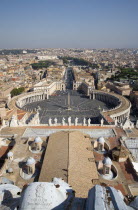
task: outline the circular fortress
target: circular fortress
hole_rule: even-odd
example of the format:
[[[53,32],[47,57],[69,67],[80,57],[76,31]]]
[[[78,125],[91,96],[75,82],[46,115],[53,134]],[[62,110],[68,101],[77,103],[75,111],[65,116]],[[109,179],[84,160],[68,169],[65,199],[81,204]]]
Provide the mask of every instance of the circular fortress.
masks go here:
[[[122,96],[112,93],[105,92],[96,90],[91,90],[88,96],[82,93],[78,92],[74,90],[67,90],[57,91],[51,95],[45,90],[40,90],[20,95],[12,99],[9,105],[10,108],[13,108],[13,106],[31,113],[32,115],[37,113],[39,116],[39,124],[49,124],[49,118],[52,125],[53,124],[63,124],[63,118],[65,123],[68,122],[69,117],[72,122],[83,125],[89,121],[90,124],[100,124],[102,118],[105,124],[109,124],[122,123],[128,118],[130,113],[131,103],[127,99]]]

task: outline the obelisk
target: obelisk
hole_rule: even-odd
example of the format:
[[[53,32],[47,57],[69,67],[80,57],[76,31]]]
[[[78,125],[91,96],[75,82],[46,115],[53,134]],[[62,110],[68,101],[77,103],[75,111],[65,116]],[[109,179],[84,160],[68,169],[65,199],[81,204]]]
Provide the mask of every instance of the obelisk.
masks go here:
[[[68,108],[66,109],[71,110],[71,106],[69,105],[71,105],[70,100],[70,93],[68,93]]]

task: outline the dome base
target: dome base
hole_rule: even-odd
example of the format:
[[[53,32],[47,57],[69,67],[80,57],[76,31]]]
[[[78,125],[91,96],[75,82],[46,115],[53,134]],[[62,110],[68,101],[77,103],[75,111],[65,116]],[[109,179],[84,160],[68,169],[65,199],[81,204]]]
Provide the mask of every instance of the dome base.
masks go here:
[[[104,175],[102,172],[102,171],[103,170],[99,171],[101,177],[106,180],[111,180],[115,178],[114,175],[115,174],[111,171],[110,170],[109,174]]]

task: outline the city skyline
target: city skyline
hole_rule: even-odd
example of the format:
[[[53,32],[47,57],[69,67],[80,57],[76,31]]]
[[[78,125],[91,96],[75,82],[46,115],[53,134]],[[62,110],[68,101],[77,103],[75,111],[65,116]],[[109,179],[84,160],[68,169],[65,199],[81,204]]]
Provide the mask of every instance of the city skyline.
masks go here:
[[[130,1],[126,0],[112,2],[108,0],[104,1],[78,1],[79,0],[71,1],[62,1],[64,0],[52,1],[47,0],[39,2],[35,0],[25,1],[27,0],[21,1],[13,0],[12,2],[6,1],[1,1],[0,10],[0,22],[1,26],[0,41],[0,48],[138,48],[138,36],[137,21],[138,17],[137,12],[138,6],[138,2],[135,0]]]

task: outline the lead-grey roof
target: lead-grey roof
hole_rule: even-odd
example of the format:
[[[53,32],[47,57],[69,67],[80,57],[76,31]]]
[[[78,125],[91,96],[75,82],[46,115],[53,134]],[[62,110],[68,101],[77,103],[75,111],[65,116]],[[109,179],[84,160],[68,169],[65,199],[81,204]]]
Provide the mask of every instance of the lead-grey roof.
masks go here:
[[[86,206],[86,210],[126,210],[130,209],[125,203],[120,195],[116,189],[112,187],[103,187],[99,185],[94,186],[89,192]]]
[[[138,209],[138,196],[135,197],[137,198],[133,199],[135,200],[131,202],[130,205],[132,207],[135,209]]]
[[[67,203],[68,193],[67,195],[68,190],[71,190],[72,193],[72,191],[68,184],[64,183],[65,182],[60,179],[54,179],[54,182],[36,182],[29,184],[26,190],[25,190],[21,199],[20,208],[20,210],[50,210],[56,207],[60,207],[57,209],[64,209],[65,205],[66,201]]]
[[[133,157],[137,160],[135,161],[138,161],[138,138],[133,138],[131,139],[126,139],[125,142],[126,147],[127,147],[132,154],[132,156],[135,156]]]

